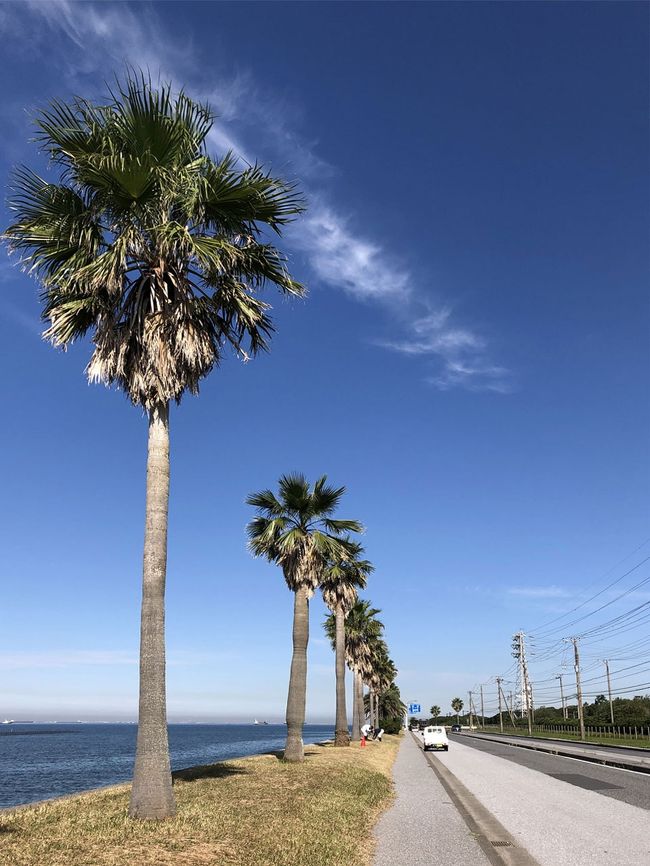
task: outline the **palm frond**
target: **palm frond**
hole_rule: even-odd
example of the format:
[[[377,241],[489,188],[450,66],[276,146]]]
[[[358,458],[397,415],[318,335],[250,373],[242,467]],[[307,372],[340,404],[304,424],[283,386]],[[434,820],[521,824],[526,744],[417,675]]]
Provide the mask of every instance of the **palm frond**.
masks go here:
[[[267,225],[278,233],[282,226],[304,211],[304,204],[294,185],[286,183],[272,176],[256,165],[239,173],[236,168],[236,157],[229,152],[220,162],[206,165],[196,202],[204,222],[212,228],[229,231],[240,229],[255,232],[254,223]]]
[[[283,507],[271,490],[267,489],[250,495],[246,498],[245,503],[259,509],[264,512],[266,516],[278,517],[282,515]]]
[[[279,480],[277,495],[268,489],[249,495],[246,502],[258,510],[258,515],[249,525],[249,545],[254,553],[272,558],[281,566],[288,584],[292,590],[303,586],[309,593],[329,575],[330,581],[340,580],[342,585],[346,574],[345,569],[355,557],[359,557],[363,548],[344,532],[355,531],[361,525],[356,521],[345,520],[335,523],[320,513],[313,503],[318,496],[322,505],[326,477],[321,477],[312,488],[304,475],[298,472],[282,475]],[[359,560],[359,574],[348,581],[349,587],[360,586],[373,568],[368,562]],[[284,522],[282,531],[272,535],[273,554],[269,556],[269,525],[281,518]],[[348,588],[341,593],[348,607],[355,600]],[[338,499],[344,488],[336,489]]]
[[[88,379],[118,386],[136,403],[148,409],[157,403],[181,399],[185,392],[197,393],[200,381],[218,364],[229,346],[244,360],[267,348],[273,331],[269,305],[257,297],[260,289],[271,284],[284,294],[304,295],[304,287],[289,274],[286,258],[274,245],[258,240],[263,230],[278,228],[303,210],[295,188],[256,165],[241,171],[231,155],[217,161],[208,157],[205,141],[214,119],[212,112],[183,93],[174,96],[169,85],[154,86],[147,74],[135,72],[112,88],[105,103],[99,105],[81,98],[53,102],[37,116],[37,139],[58,169],[55,182],[49,183],[27,168],[17,171],[10,206],[16,218],[3,236],[42,283],[49,340],[63,347],[81,334],[91,332],[95,348],[87,368]]]

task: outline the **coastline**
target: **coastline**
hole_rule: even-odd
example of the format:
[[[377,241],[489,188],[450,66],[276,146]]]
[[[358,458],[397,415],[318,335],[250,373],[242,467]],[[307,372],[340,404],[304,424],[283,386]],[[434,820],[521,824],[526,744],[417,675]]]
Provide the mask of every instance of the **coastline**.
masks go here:
[[[117,785],[13,808],[0,812],[0,863],[15,866],[59,866],[63,863],[85,866],[124,866],[136,862],[141,866],[271,866],[369,866],[373,848],[372,829],[379,815],[392,801],[391,767],[401,738],[390,736],[361,750],[356,743],[345,749],[328,744],[306,746],[304,763],[288,764],[269,753],[176,771],[174,788],[178,805],[177,817],[158,822],[132,821],[126,818],[130,784]]]
[[[57,736],[49,736],[54,727],[42,725],[29,736],[0,736],[0,765],[3,769],[3,785],[0,794],[0,810],[23,806],[131,782],[134,763],[137,725],[94,724],[65,726],[65,732],[56,728]],[[169,729],[170,754],[172,770],[176,772],[190,768],[262,754],[282,749],[286,739],[286,726],[218,725],[170,724]],[[311,724],[305,727],[305,743],[324,742],[332,737],[334,727],[332,723],[325,725]]]
[[[131,785],[132,780],[89,788],[63,795],[52,797],[6,807],[0,807],[0,819],[3,814],[26,810],[68,801],[73,799],[87,797],[102,792],[118,792],[129,789]],[[234,761],[242,761],[267,755],[279,757],[279,751],[264,751],[235,757],[226,761],[216,762],[212,764],[201,764],[172,771],[172,783],[174,784],[178,781],[187,781],[194,776],[199,776],[211,768]],[[334,740],[330,739],[310,744],[319,747],[325,747],[332,744]]]

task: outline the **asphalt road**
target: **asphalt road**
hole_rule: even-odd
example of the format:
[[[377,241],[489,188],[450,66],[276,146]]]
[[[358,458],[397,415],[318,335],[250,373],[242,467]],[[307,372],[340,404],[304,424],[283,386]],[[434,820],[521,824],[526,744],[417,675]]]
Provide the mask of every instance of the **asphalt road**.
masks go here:
[[[650,810],[650,774],[639,773],[535,751],[475,737],[449,734],[452,745],[457,742],[476,750],[499,757],[560,780],[566,784],[594,791],[606,797],[610,797],[646,810]]]
[[[518,846],[525,850],[542,866],[648,866],[650,862],[650,835],[648,831],[648,776],[551,755],[544,755],[459,735],[451,738],[449,752],[426,753],[427,760],[444,765],[512,836]]]
[[[537,743],[549,746],[561,746],[563,750],[586,750],[598,754],[602,754],[615,760],[623,759],[627,756],[646,759],[650,759],[650,750],[646,749],[629,747],[618,748],[605,745],[591,743],[549,738],[539,738],[523,736],[509,736],[505,734],[483,733],[479,731],[471,733],[471,736],[479,736],[486,739],[493,738],[501,740],[509,740],[513,742],[524,742]],[[469,738],[469,734],[462,735]]]

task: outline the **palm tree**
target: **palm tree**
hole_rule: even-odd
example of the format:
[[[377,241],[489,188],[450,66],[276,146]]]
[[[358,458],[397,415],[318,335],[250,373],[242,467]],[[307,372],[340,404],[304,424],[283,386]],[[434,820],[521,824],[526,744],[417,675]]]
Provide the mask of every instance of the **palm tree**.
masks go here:
[[[255,295],[265,282],[276,285],[284,294],[303,295],[303,286],[291,279],[279,250],[259,237],[263,228],[277,231],[303,209],[292,187],[255,166],[238,171],[232,154],[216,162],[206,153],[206,138],[214,120],[211,110],[164,85],[156,89],[142,73],[117,84],[101,106],[77,97],[69,103],[55,101],[37,116],[38,139],[59,175],[50,183],[25,166],[16,171],[10,206],[16,218],[4,237],[41,284],[46,338],[62,349],[90,333],[95,347],[86,370],[89,381],[115,385],[148,414],[148,456],[141,626],[139,722],[130,816],[160,819],[174,814],[166,720],[164,620],[169,481],[169,405],[187,393],[198,393],[200,380],[220,363],[229,344],[244,359],[264,348],[273,329],[266,304]]]
[[[433,705],[430,709],[431,716],[435,721],[436,725],[438,721],[438,718],[441,712],[441,708],[437,705]]]
[[[295,762],[305,760],[302,736],[305,714],[307,661],[307,650],[309,631],[309,600],[323,578],[327,564],[350,556],[345,536],[351,532],[361,532],[363,528],[356,520],[336,520],[331,517],[345,491],[344,487],[336,488],[326,485],[326,476],[321,476],[311,488],[303,474],[283,475],[279,481],[279,498],[269,489],[250,495],[246,503],[257,508],[259,513],[248,525],[249,547],[255,556],[263,556],[281,567],[289,589],[294,592],[293,651],[286,712],[287,738],[284,755],[285,760]]]
[[[366,707],[366,699],[371,722],[375,726],[379,726],[380,720],[380,706],[384,693],[393,684],[397,674],[397,669],[388,654],[388,649],[384,639],[374,637],[369,641],[370,651],[370,660],[365,671],[365,680],[369,686],[369,692],[363,702]]]
[[[345,617],[347,612],[357,599],[357,588],[365,589],[367,577],[375,570],[369,561],[360,559],[363,549],[360,544],[346,539],[346,558],[338,557],[328,563],[322,579],[321,588],[324,601],[334,617],[335,631],[333,646],[335,653],[336,687],[336,707],[335,746],[349,746],[350,740],[347,717],[345,686]]]
[[[399,689],[393,681],[381,694],[381,705],[382,713],[379,723],[381,727],[381,719],[403,719],[406,711],[406,707],[401,698]]]
[[[397,669],[389,657],[387,645],[383,639],[378,638],[370,642],[371,657],[366,680],[370,688],[369,701],[371,720],[374,726],[379,726],[380,710],[380,701],[383,691],[389,687],[396,677]]]
[[[457,717],[457,724],[459,724],[459,715],[463,708],[464,704],[462,699],[457,697],[451,700],[451,704],[452,710],[456,713]]]
[[[360,739],[360,729],[364,722],[365,718],[363,695],[363,688],[364,676],[368,675],[372,652],[372,642],[381,636],[383,625],[376,617],[382,611],[371,607],[371,603],[366,600],[358,600],[348,612],[345,622],[346,634],[346,658],[354,676],[352,740]]]

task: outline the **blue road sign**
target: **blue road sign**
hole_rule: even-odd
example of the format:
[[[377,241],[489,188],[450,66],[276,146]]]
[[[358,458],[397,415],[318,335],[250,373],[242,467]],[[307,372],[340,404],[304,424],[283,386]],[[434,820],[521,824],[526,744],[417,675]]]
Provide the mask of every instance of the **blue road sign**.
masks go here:
[[[420,713],[421,711],[421,704],[411,703],[408,710],[410,714]]]

